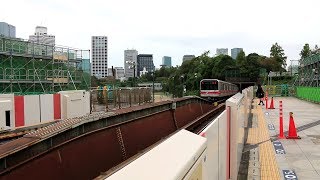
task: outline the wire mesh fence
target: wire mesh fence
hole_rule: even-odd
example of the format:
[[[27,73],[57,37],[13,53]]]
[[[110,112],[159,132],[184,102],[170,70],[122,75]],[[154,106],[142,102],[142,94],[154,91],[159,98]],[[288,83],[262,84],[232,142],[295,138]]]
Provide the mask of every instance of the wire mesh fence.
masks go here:
[[[152,95],[152,89],[150,88],[119,88],[115,89],[92,89],[91,92],[91,111],[94,112],[108,111],[128,107],[140,105],[153,102]]]

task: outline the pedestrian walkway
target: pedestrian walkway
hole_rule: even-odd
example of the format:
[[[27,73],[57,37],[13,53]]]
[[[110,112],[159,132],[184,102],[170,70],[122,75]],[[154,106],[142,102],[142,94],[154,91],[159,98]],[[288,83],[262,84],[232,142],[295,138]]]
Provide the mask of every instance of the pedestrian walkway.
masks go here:
[[[308,179],[320,179],[320,109],[320,105],[305,101],[290,97],[286,98],[274,98],[275,109],[267,109],[263,106],[263,110],[265,121],[265,125],[269,130],[269,134],[273,144],[276,159],[281,176],[285,179],[293,179],[296,177],[303,180]],[[278,139],[279,131],[279,103],[280,99],[283,102],[284,126],[285,137],[289,128],[289,113],[293,111],[293,115],[298,134],[302,138],[297,140],[289,139]]]
[[[250,118],[248,125],[248,129],[247,139],[245,143],[244,152],[243,156],[246,156],[246,154],[250,157],[246,158],[242,158],[242,163],[247,163],[247,168],[241,167],[247,171],[247,179],[253,180],[266,179],[280,179],[280,175],[279,171],[277,167],[277,163],[275,158],[275,154],[273,150],[273,146],[269,136],[268,129],[266,125],[261,106],[257,105],[259,101],[255,101],[253,105],[252,114],[252,118]],[[243,180],[243,176],[238,178]]]
[[[248,127],[248,135],[245,148],[246,151],[250,151],[249,156],[248,174],[247,179],[286,179],[313,180],[320,179],[320,105],[290,97],[278,97],[274,99],[275,109],[268,109],[264,106],[259,106],[257,100],[254,101],[252,112],[253,117]],[[288,133],[289,125],[289,113],[293,111],[293,115],[297,132],[301,139],[279,139],[279,101],[283,102],[283,116],[284,131],[285,137]]]

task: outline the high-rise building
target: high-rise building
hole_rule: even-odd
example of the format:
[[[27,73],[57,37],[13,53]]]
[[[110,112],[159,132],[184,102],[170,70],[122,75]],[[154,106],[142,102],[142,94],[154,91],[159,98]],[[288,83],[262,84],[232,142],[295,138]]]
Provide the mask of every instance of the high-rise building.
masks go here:
[[[183,58],[183,62],[190,60],[191,60],[196,57],[194,56],[196,55],[184,55]]]
[[[36,26],[35,32],[34,35],[30,35],[29,37],[29,41],[34,42],[41,44],[52,45],[52,46],[55,45],[55,36],[53,35],[48,35],[47,32],[47,27],[40,26]]]
[[[162,61],[162,66],[167,67],[172,67],[171,57],[167,56],[163,56]]]
[[[231,50],[231,57],[234,59],[236,59],[237,55],[242,51],[244,50],[241,48],[234,48],[232,49]]]
[[[124,78],[124,74],[125,76],[124,72],[124,68],[122,67],[114,67],[114,72],[115,72],[114,76],[115,74],[115,79],[120,79]],[[108,76],[113,76],[112,72],[112,68],[108,68]]]
[[[91,45],[92,58],[92,63],[91,74],[97,77],[98,78],[104,78],[108,76],[108,52],[108,41],[107,36],[92,36]]]
[[[155,71],[155,67],[153,61],[153,55],[151,54],[139,54],[137,57],[137,62],[138,72],[138,76],[140,76],[140,71],[143,71],[145,67],[146,71],[150,72]]]
[[[131,50],[125,50],[124,53],[124,69],[125,77],[127,78],[132,77],[137,77],[138,72],[137,69],[137,61],[138,51],[133,49]],[[135,72],[135,76],[134,75]]]
[[[216,56],[223,55],[228,55],[228,48],[217,48],[216,51]]]
[[[1,35],[3,36],[12,38],[16,38],[16,31],[15,26],[9,24],[5,22],[0,22],[0,37]]]

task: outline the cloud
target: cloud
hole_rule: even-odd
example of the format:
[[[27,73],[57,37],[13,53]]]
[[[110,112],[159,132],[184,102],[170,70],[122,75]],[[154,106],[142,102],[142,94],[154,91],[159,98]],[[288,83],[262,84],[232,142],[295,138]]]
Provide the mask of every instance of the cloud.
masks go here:
[[[318,9],[320,2],[309,0],[302,1],[298,0],[284,1],[271,0],[267,1],[245,0],[241,1],[235,0],[200,0],[196,1],[190,0],[165,0],[159,1],[137,0],[107,0],[103,1],[97,0],[57,0],[53,1],[43,0],[12,0],[2,2],[1,7],[7,7],[0,10],[0,21],[4,21],[16,26],[18,37],[26,38],[34,32],[35,26],[39,25],[48,26],[48,33],[56,35],[56,44],[84,49],[90,49],[91,35],[107,35],[109,41],[108,48],[109,66],[123,66],[123,51],[128,48],[135,48],[141,53],[147,53],[154,54],[155,65],[159,68],[162,56],[171,56],[175,65],[180,65],[184,54],[192,54],[199,55],[208,49],[214,54],[216,48],[225,47],[230,49],[234,47],[243,47],[246,53],[257,52],[258,54],[269,55],[270,46],[277,41],[284,49],[288,59],[298,59],[300,51],[304,43],[308,43],[312,46],[319,44],[320,34],[319,14]]]

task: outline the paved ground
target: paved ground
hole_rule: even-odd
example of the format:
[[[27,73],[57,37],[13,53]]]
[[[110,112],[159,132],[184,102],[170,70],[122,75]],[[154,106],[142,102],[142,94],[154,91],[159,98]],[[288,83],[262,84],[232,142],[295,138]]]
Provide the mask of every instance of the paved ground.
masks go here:
[[[288,174],[292,174],[292,172],[282,170],[290,170],[294,172],[298,179],[320,179],[320,109],[320,105],[293,98],[275,98],[275,109],[271,110],[263,108],[264,115],[266,122],[266,126],[275,127],[275,130],[269,130],[271,139],[276,140],[274,144],[283,146],[284,154],[281,154],[279,150],[277,152],[280,154],[276,154],[276,160],[282,177],[284,177],[284,173],[287,172],[287,177],[291,177]],[[288,131],[289,123],[289,112],[293,112],[293,115],[298,134],[302,138],[296,140],[282,139],[278,139],[279,129],[279,102],[281,99],[283,102],[284,124],[284,132]]]
[[[275,108],[277,109],[266,109],[265,106],[257,106],[257,102],[256,100],[252,111],[253,115],[252,120],[252,126],[249,130],[247,142],[246,150],[250,151],[248,173],[247,179],[288,179],[311,180],[320,179],[320,105],[290,97],[286,98],[274,98]],[[287,134],[289,123],[289,112],[293,112],[293,115],[298,134],[302,138],[297,140],[285,139],[278,139],[279,131],[279,101],[283,100],[284,127],[285,135]],[[256,167],[252,165],[254,157],[259,157]],[[258,173],[254,174],[252,171],[254,167]],[[266,154],[265,158],[262,154]],[[265,129],[267,133],[263,132]]]
[[[244,148],[239,172],[238,179],[242,180],[245,179],[253,179],[257,180],[262,179],[268,179],[272,180],[276,179],[280,179],[280,173],[278,169],[272,142],[269,136],[268,129],[265,122],[265,118],[263,116],[263,112],[261,106],[256,105],[259,103],[254,102],[251,110],[251,114],[249,120],[245,137],[245,144]]]

